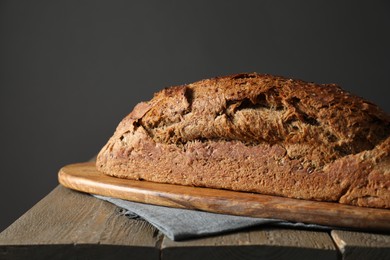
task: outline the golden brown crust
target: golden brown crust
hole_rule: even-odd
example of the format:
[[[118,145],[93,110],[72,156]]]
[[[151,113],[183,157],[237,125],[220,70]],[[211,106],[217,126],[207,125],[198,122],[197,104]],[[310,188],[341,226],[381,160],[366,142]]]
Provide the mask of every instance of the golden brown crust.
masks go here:
[[[389,116],[373,104],[346,92],[336,85],[322,85],[268,75],[253,74],[236,75],[205,80],[182,86],[171,87],[156,93],[153,99],[146,103],[140,103],[119,125],[113,136],[99,154],[97,162],[98,169],[107,174],[124,178],[141,179],[151,181],[256,192],[298,198],[332,201],[362,206],[390,208],[389,135],[390,129]]]

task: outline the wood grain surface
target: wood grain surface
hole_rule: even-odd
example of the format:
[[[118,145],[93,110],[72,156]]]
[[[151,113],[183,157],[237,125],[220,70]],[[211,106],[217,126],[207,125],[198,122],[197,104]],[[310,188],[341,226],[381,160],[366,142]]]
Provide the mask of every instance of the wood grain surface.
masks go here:
[[[167,259],[172,260],[195,259],[244,259],[248,260],[267,259],[338,259],[339,252],[328,232],[322,231],[297,230],[268,226],[215,236],[178,242],[172,241],[147,222],[141,219],[131,219],[124,215],[121,209],[110,203],[93,197],[87,194],[68,189],[60,185],[0,234],[0,259],[110,259]],[[371,251],[374,255],[378,254],[375,246]]]
[[[334,203],[301,200],[257,194],[204,188],[183,186],[122,179],[107,176],[97,171],[93,162],[87,162],[68,165],[62,168],[58,173],[59,182],[66,187],[79,191],[107,196],[145,203],[173,207],[201,210],[211,212],[255,217],[276,218],[297,222],[311,223],[337,227],[345,227],[358,229],[386,231],[390,230],[390,210],[358,207]]]
[[[357,232],[342,230],[332,230],[331,235],[333,240],[343,256],[343,260],[347,260],[384,259],[390,259],[390,236],[387,234],[381,234],[367,233]]]
[[[121,213],[116,206],[88,195],[59,186],[0,234],[0,259],[129,259],[160,259],[160,247],[163,237],[161,233],[147,222],[128,218]]]

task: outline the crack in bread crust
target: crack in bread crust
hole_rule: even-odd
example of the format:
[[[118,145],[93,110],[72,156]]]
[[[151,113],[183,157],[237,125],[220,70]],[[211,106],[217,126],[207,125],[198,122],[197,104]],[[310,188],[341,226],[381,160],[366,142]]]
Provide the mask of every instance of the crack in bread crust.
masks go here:
[[[242,75],[202,81],[187,85],[165,89],[157,94],[151,102],[152,108],[141,120],[143,126],[155,142],[169,144],[174,143],[179,145],[194,140],[237,140],[250,145],[263,143],[280,144],[287,148],[290,158],[298,158],[308,166],[320,167],[340,157],[371,149],[389,135],[390,126],[387,116],[374,105],[347,93],[335,85],[321,85],[299,81],[290,80],[279,77],[250,74],[246,77]],[[302,150],[302,143],[310,144],[307,148]]]

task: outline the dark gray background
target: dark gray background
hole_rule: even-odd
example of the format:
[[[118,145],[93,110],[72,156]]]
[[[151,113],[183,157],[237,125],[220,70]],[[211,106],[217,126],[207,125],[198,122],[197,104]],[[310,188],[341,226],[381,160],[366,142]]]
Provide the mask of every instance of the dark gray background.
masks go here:
[[[150,99],[155,91],[173,85],[188,83],[205,78],[241,72],[269,73],[321,83],[337,83],[351,92],[376,103],[389,113],[390,47],[390,4],[385,1],[136,1],[0,1],[0,8],[0,186],[0,230],[4,229],[57,185],[57,173],[60,167],[70,163],[85,161],[95,155],[113,132],[118,122],[140,101]]]

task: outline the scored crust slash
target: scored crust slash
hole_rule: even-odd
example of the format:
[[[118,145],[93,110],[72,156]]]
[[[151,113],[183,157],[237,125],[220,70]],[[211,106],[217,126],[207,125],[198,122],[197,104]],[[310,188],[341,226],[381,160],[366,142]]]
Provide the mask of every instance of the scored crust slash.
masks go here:
[[[252,73],[207,79],[186,85],[170,87],[160,91],[149,101],[138,104],[131,113],[120,122],[115,132],[97,156],[96,168],[107,175],[123,178],[155,182],[252,192],[301,199],[336,202],[365,207],[390,208],[390,117],[376,105],[349,93],[334,84],[317,84],[275,76]]]

